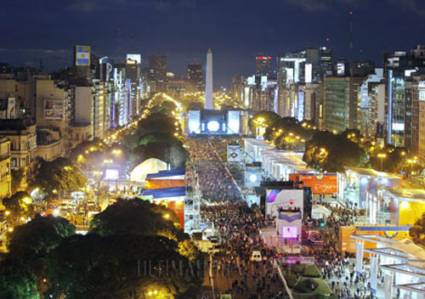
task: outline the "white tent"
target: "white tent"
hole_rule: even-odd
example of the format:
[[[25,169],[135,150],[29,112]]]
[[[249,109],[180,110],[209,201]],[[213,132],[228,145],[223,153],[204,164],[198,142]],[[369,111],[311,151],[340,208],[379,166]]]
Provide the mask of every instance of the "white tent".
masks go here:
[[[163,170],[167,170],[167,163],[161,160],[155,158],[151,158],[146,160],[138,165],[131,171],[130,176],[130,180],[135,182],[144,183],[146,178],[147,174],[154,173],[158,173],[158,172]]]

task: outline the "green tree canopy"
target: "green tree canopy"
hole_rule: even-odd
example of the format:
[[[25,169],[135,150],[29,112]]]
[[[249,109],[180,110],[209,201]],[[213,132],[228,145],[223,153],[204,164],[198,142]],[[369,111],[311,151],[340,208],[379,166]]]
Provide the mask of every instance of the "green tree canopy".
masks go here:
[[[33,220],[23,225],[17,227],[11,237],[8,248],[10,255],[17,256],[24,258],[33,259],[37,257],[44,257],[54,248],[59,245],[62,240],[74,234],[76,228],[65,219],[60,217],[48,216],[44,217],[37,215]]]
[[[146,236],[166,236],[174,240],[182,239],[184,236],[181,230],[177,228],[178,219],[174,212],[160,205],[155,205],[143,200],[135,199],[131,200],[120,200],[110,206],[105,210],[94,217],[90,225],[91,231],[103,236],[118,234],[130,234]]]
[[[368,161],[368,157],[365,151],[356,143],[348,139],[343,134],[335,135],[327,131],[316,131],[313,135],[311,140],[307,142],[303,160],[311,167],[321,170],[332,172],[343,171],[345,167],[362,167],[367,165]]]
[[[171,268],[172,263],[189,265],[188,260],[177,253],[176,243],[163,237],[128,234],[122,234],[106,236],[102,236],[95,234],[90,234],[86,236],[75,236],[67,239],[52,253],[52,272],[50,276],[52,280],[50,293],[57,294],[63,294],[69,299],[110,298],[117,298],[121,299],[140,298],[146,287],[155,284],[160,284],[166,287],[172,296],[186,291],[191,285],[198,283],[196,276],[188,280],[178,273],[172,272],[165,273],[164,265],[167,260]],[[163,272],[158,271],[161,264]]]
[[[41,159],[38,161],[37,166],[33,180],[33,185],[41,188],[50,195],[60,192],[71,192],[80,190],[86,186],[87,180],[83,173],[67,159],[63,158],[59,158],[50,162]]]
[[[423,246],[425,246],[425,214],[423,214],[421,218],[418,219],[415,223],[409,230],[409,234],[413,241],[417,244]]]
[[[0,298],[11,299],[39,299],[40,297],[37,288],[37,281],[36,276],[32,272],[26,265],[25,261],[18,260],[14,259],[5,259],[0,264]]]

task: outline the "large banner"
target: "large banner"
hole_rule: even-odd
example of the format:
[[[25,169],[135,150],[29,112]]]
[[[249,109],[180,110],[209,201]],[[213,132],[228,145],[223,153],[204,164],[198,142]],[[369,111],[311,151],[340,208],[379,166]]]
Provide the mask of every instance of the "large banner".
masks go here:
[[[240,145],[227,145],[227,162],[240,162],[241,160],[241,150]]]
[[[88,66],[90,65],[91,47],[89,46],[85,46],[77,45],[75,48],[75,65],[78,66]]]
[[[332,195],[338,193],[338,182],[336,174],[319,175],[309,174],[289,174],[289,180],[294,181],[303,182],[303,185],[311,188],[312,193],[315,195]]]
[[[65,109],[63,100],[51,99],[45,99],[44,102],[44,118],[47,120],[60,120],[64,119],[64,111]]]

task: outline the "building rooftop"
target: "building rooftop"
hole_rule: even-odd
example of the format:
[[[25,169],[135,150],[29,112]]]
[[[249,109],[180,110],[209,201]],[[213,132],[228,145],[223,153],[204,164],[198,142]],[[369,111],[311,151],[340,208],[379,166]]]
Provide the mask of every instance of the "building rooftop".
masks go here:
[[[35,125],[34,121],[30,119],[0,119],[0,131],[15,130],[24,130],[31,126]]]
[[[385,172],[383,172],[377,171],[371,168],[364,168],[351,167],[345,169],[351,171],[358,173],[360,175],[370,176],[377,177],[392,179],[402,179],[402,176],[396,174]]]

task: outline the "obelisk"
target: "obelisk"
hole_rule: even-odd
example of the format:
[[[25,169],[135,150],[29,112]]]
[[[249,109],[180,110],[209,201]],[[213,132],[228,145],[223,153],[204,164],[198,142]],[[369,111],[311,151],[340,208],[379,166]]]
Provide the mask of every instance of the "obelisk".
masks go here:
[[[207,110],[213,110],[213,60],[213,56],[212,51],[210,48],[207,53],[206,74],[205,96],[205,103],[204,108]]]

